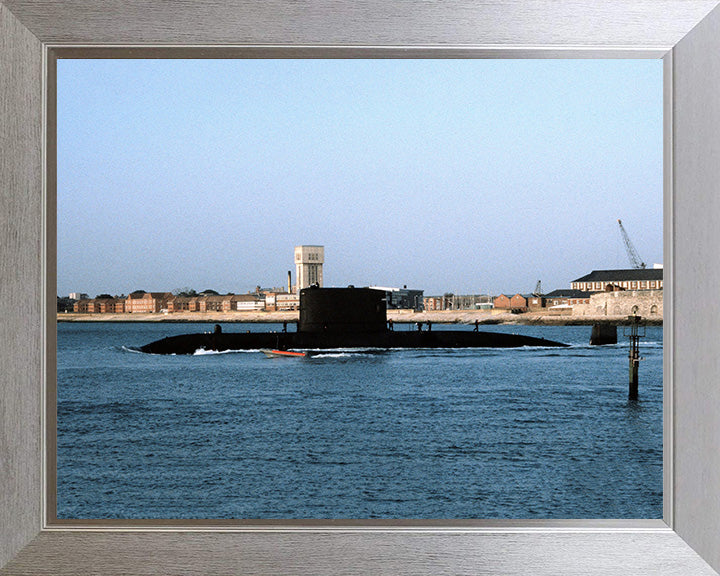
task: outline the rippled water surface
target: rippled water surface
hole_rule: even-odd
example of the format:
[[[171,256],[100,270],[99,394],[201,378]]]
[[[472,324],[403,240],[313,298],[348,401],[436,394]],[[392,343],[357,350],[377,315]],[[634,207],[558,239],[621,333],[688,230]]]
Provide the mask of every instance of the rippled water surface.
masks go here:
[[[58,518],[660,518],[662,514],[662,328],[648,328],[641,350],[640,401],[627,401],[627,342],[620,327],[618,346],[589,347],[590,327],[491,326],[482,329],[540,336],[573,344],[570,348],[395,350],[343,350],[322,352],[308,358],[268,359],[257,351],[181,356],[157,356],[133,352],[131,348],[169,335],[212,330],[209,324],[59,323],[58,328]],[[223,325],[224,332],[280,330],[280,325]],[[433,330],[470,328],[433,326]]]

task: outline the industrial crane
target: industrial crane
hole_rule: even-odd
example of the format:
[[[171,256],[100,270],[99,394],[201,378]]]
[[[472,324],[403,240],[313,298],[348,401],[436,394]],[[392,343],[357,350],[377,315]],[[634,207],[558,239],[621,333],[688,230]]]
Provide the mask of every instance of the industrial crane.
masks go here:
[[[642,269],[646,268],[646,264],[643,262],[631,241],[620,219],[617,220],[628,257],[629,258],[634,269]]]

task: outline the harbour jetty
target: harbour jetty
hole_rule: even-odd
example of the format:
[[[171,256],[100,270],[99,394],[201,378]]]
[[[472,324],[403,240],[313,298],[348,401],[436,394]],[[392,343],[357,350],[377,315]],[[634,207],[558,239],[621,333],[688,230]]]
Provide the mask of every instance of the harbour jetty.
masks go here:
[[[453,348],[486,347],[506,348],[528,346],[563,347],[567,344],[544,339],[512,334],[478,331],[477,326],[460,330],[432,331],[432,322],[417,322],[415,330],[396,330],[388,320],[384,292],[366,288],[326,288],[312,287],[301,290],[299,318],[294,332],[286,328],[281,332],[224,332],[218,329],[210,333],[188,334],[165,338],[139,347],[142,352],[158,354],[192,354],[201,349],[215,351],[271,348],[282,349],[385,348]]]

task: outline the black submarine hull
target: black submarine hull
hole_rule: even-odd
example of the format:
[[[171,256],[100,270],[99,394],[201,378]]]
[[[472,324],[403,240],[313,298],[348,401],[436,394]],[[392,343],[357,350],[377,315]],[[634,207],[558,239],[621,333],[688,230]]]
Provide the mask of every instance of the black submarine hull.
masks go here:
[[[321,288],[316,286],[300,290],[300,313],[296,332],[240,333],[222,333],[218,325],[215,332],[207,334],[190,334],[171,337],[142,346],[140,351],[157,354],[193,354],[199,350],[225,351],[230,350],[275,349],[300,349],[375,348],[379,349],[402,348],[507,348],[527,346],[546,346],[559,347],[567,345],[561,343],[527,336],[494,332],[437,330],[397,331],[389,329],[387,325],[385,291],[367,288]]]
[[[165,338],[139,347],[142,352],[157,354],[193,354],[200,350],[215,351],[267,349],[302,349],[373,348],[385,349],[396,348],[510,348],[528,346],[557,347],[566,347],[567,344],[535,337],[495,332],[442,330],[432,331],[395,331],[387,330],[383,332],[365,333],[324,333],[320,332],[254,333],[229,333],[189,334]]]

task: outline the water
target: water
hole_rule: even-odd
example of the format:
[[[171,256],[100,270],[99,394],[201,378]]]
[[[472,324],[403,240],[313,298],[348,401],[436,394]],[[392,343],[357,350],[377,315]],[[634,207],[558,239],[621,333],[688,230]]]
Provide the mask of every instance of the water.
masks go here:
[[[262,353],[249,351],[191,356],[161,356],[136,353],[129,349],[168,335],[212,330],[212,324],[60,323],[58,329],[58,518],[444,518],[660,518],[662,514],[662,328],[649,328],[641,344],[640,401],[627,401],[627,343],[619,329],[620,345],[589,347],[590,327],[490,326],[482,329],[527,334],[571,343],[571,348],[399,350],[352,350],[324,352],[310,358],[267,359]],[[281,325],[227,325],[223,331],[279,331]],[[433,330],[473,328],[433,326]]]

